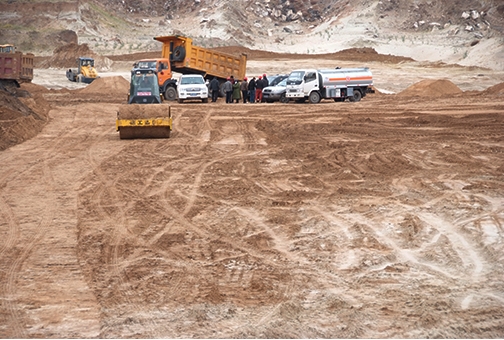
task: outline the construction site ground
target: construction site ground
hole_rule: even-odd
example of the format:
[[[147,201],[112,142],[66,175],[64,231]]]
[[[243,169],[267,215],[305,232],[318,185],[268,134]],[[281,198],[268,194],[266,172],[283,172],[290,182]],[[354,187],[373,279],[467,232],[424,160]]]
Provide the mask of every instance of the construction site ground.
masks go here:
[[[280,73],[303,67],[368,66],[373,73],[376,92],[356,102],[225,104],[222,97],[215,103],[170,103],[174,120],[171,139],[120,140],[114,126],[118,107],[126,101],[130,57],[116,58],[110,70],[90,85],[70,83],[61,68],[37,68],[33,83],[22,86],[16,101],[5,95],[0,111],[3,149],[0,153],[0,337],[5,338],[480,338],[504,338],[504,72],[428,63],[355,51],[353,59],[305,56],[259,55],[249,57],[247,76]],[[19,103],[26,105],[36,116],[25,113]]]

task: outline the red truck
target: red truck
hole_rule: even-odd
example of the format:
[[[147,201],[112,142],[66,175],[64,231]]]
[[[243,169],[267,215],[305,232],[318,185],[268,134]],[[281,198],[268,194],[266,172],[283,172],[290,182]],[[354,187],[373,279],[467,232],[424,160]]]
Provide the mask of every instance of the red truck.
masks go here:
[[[33,78],[34,60],[34,55],[30,53],[22,54],[24,53],[16,51],[15,45],[7,44],[5,45],[0,45],[0,85],[7,87],[16,86],[14,87],[19,87],[21,82],[31,82]]]

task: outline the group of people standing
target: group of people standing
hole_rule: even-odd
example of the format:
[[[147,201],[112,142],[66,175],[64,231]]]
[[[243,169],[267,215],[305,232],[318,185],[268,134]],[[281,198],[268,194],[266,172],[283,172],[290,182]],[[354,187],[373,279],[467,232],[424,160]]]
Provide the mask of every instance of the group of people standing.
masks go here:
[[[226,103],[239,103],[241,100],[244,104],[248,102],[253,103],[262,101],[262,90],[270,84],[265,73],[264,75],[258,77],[258,80],[254,76],[249,82],[247,77],[244,77],[243,81],[235,80],[233,76],[228,77],[222,86],[222,90],[225,94],[226,98]],[[209,84],[209,88],[212,98],[212,102],[216,102],[220,91],[220,85],[217,78],[213,78]]]

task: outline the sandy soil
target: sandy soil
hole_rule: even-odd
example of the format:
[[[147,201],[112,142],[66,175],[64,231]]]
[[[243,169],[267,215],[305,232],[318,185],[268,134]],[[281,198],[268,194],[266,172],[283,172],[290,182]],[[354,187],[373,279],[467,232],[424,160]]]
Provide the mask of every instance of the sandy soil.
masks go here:
[[[116,112],[127,92],[127,66],[117,67],[81,90],[64,78],[64,70],[36,69],[34,84],[23,88],[50,104],[49,121],[35,137],[0,152],[0,299],[0,336],[4,338],[159,338],[316,338],[417,338],[438,337],[461,338],[503,338],[504,328],[504,79],[498,71],[403,62],[393,63],[369,61],[378,91],[358,103],[282,104],[246,104],[202,103],[172,104],[174,129],[170,140],[120,140],[115,129]],[[335,60],[270,59],[249,61],[249,75],[285,72],[300,65],[326,67]]]

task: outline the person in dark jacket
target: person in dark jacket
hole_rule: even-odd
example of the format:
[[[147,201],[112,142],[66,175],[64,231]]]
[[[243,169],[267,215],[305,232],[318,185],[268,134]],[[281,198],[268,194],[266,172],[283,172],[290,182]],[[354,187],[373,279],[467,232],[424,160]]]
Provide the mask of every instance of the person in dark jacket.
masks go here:
[[[254,76],[249,83],[248,86],[249,93],[250,99],[249,98],[250,103],[254,103],[255,101],[256,82],[256,78]]]
[[[263,74],[263,79],[264,87],[262,88],[268,87],[269,85],[269,81],[266,75],[267,74]]]
[[[209,88],[211,92],[211,94],[212,102],[216,102],[218,98],[219,92],[219,82],[215,76],[210,82]]]

